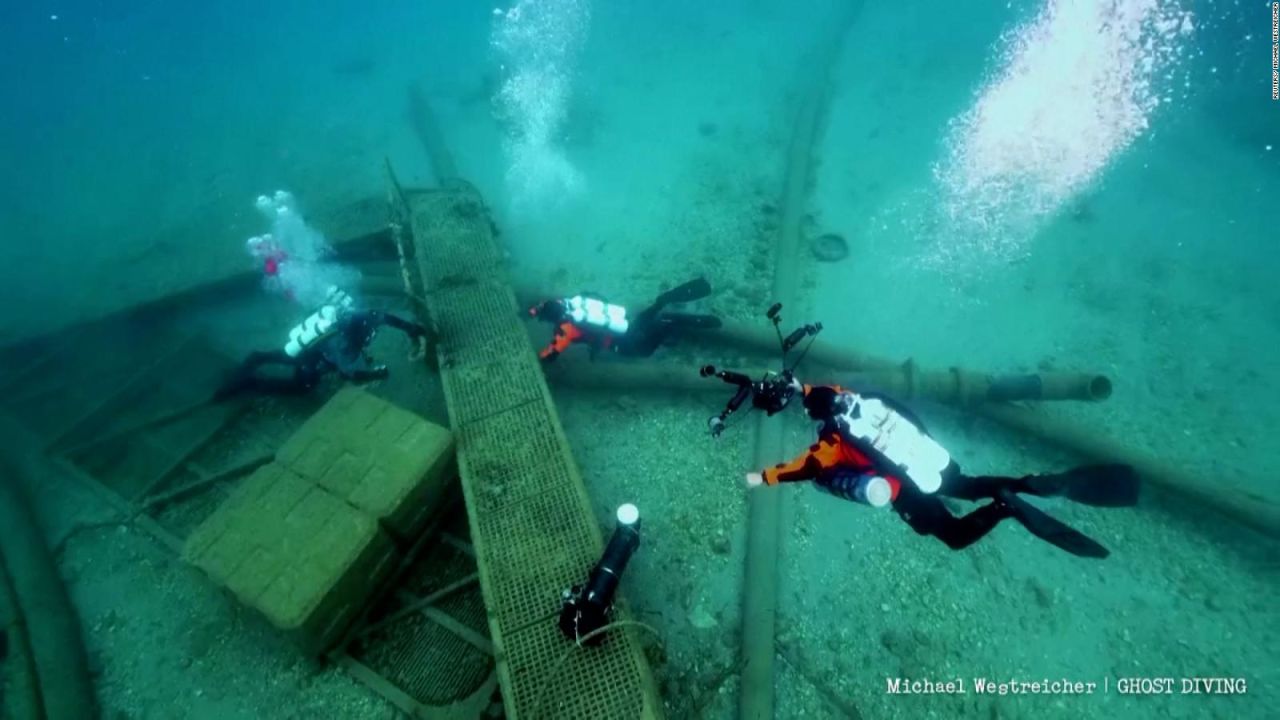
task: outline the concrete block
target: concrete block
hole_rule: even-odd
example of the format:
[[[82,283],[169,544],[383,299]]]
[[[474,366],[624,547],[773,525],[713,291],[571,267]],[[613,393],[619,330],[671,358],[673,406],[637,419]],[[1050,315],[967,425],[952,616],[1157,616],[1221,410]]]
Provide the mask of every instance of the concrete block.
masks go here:
[[[245,604],[255,608],[309,652],[318,653],[334,644],[364,606],[373,591],[382,584],[399,561],[392,543],[373,518],[276,462],[255,471],[229,500],[191,534],[185,548],[186,557]]]
[[[432,513],[438,508],[456,474],[454,439],[450,431],[355,387],[343,388],[287,441],[277,454],[277,461],[379,520],[396,539],[408,543],[415,539]]]

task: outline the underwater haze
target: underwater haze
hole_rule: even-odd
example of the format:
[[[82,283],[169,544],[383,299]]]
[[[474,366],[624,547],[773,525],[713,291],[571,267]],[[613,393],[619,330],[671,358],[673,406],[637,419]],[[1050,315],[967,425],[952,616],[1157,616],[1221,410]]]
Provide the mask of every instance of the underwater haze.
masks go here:
[[[963,551],[916,533],[894,513],[829,495],[806,483],[748,489],[743,476],[758,470],[749,423],[711,439],[706,424],[731,396],[632,388],[608,393],[552,385],[554,401],[602,528],[625,501],[642,508],[646,533],[621,585],[631,613],[658,631],[664,651],[653,669],[669,717],[738,718],[750,492],[785,496],[779,547],[774,718],[1160,718],[1264,720],[1280,709],[1280,568],[1274,506],[1280,502],[1280,244],[1280,100],[1273,99],[1273,4],[1259,0],[1014,0],[998,3],[850,0],[567,0],[316,2],[44,0],[0,4],[0,345],[9,345],[260,267],[281,247],[308,275],[259,289],[272,312],[199,327],[234,336],[316,303],[330,283],[358,285],[356,271],[326,262],[346,207],[388,197],[388,166],[405,188],[439,185],[438,142],[484,199],[502,241],[514,287],[547,295],[592,291],[639,309],[661,292],[703,275],[714,291],[697,309],[768,332],[778,266],[800,268],[782,327],[822,322],[821,344],[932,370],[960,368],[998,375],[1065,372],[1104,375],[1115,389],[1103,402],[1054,402],[1046,432],[1018,432],[982,414],[914,400],[911,409],[968,473],[1018,477],[1082,464],[1071,444],[1118,447],[1195,484],[1180,491],[1157,477],[1136,507],[1098,508],[1047,497],[1035,504],[1109,548],[1106,560],[1072,557],[1009,521]],[[397,717],[394,707],[332,666],[303,671],[276,645],[228,639],[218,652],[157,660],[194,607],[182,592],[144,592],[162,562],[109,538],[68,546],[63,572],[82,617],[105,718]],[[680,345],[657,351],[662,365],[773,367],[779,358]],[[784,463],[813,442],[813,423],[794,407],[781,416]],[[977,681],[1096,683],[1096,692],[980,692]],[[962,692],[893,692],[895,682],[959,680]],[[778,259],[775,242],[792,215],[800,225],[794,257]],[[815,97],[816,134],[798,148],[803,106]],[[438,391],[427,416],[448,423]],[[557,362],[588,362],[580,347]],[[416,409],[423,394],[390,399]],[[530,326],[540,347],[552,328]]]

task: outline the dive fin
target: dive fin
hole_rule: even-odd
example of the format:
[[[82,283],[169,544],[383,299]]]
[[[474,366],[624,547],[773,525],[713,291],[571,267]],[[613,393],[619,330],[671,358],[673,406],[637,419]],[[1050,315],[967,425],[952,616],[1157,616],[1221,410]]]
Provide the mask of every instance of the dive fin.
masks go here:
[[[711,286],[705,278],[700,277],[663,293],[658,298],[658,304],[679,303],[691,302],[707,297],[711,292]]]
[[[1012,516],[1034,535],[1076,556],[1102,559],[1108,557],[1110,551],[1094,540],[1038,509],[1009,490],[1000,490],[996,496],[1009,507]]]
[[[675,328],[684,329],[715,329],[721,327],[722,323],[718,317],[703,314],[673,313],[663,313],[660,317],[663,323]]]
[[[1035,495],[1046,496],[1060,495],[1082,504],[1101,507],[1127,507],[1137,504],[1141,484],[1138,475],[1131,466],[1120,464],[1099,464],[1079,467],[1059,474],[1027,477],[1024,481],[1027,491]]]

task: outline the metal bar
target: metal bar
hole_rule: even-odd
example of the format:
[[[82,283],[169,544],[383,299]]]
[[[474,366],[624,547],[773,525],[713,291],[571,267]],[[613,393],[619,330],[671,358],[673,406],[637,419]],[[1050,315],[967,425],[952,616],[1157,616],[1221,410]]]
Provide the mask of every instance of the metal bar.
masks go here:
[[[219,484],[231,478],[251,472],[270,462],[274,459],[274,453],[263,453],[217,473],[212,473],[202,470],[197,471],[198,479],[150,498],[142,503],[142,508],[145,512],[149,513],[187,495],[197,493],[208,487]],[[189,468],[196,463],[188,463]]]
[[[358,680],[411,717],[426,717],[431,708],[420,703],[398,687],[358,660],[345,653],[334,654],[331,659]]]
[[[186,444],[180,453],[158,474],[154,476],[140,492],[135,494],[132,500],[136,503],[140,503],[171,474],[184,464],[187,460],[198,452],[231,422],[243,412],[246,406],[232,406],[217,423]],[[155,446],[149,435],[143,435],[144,441]]]
[[[56,448],[51,444],[49,451],[56,452],[61,455],[72,457],[78,456],[105,443],[119,440],[126,436],[183,419],[209,405],[209,401],[200,401],[175,410],[166,412],[115,430],[89,438],[78,443],[62,448]]]
[[[78,431],[83,432],[85,426],[114,405],[138,392],[139,386],[153,374],[156,370],[177,357],[195,343],[194,337],[188,337],[180,340],[170,351],[157,357],[150,363],[135,372],[121,385],[117,386],[118,390],[104,398],[57,433],[53,439],[45,444],[46,452],[52,452],[69,437],[74,436]]]
[[[408,593],[400,593],[413,599],[406,605],[385,618],[359,631],[355,637],[365,637],[385,627],[390,624],[431,605],[461,589],[476,583],[479,578],[478,573],[472,573],[435,591],[424,597],[418,598]]]
[[[425,617],[451,632],[477,649],[492,657],[496,654],[491,641],[438,609],[433,607],[426,607],[419,610]]]
[[[475,551],[473,546],[467,541],[448,532],[441,532],[439,535],[440,539],[455,549],[475,560]]]
[[[91,492],[95,494],[107,504],[120,513],[125,523],[138,525],[176,555],[182,555],[183,541],[153,518],[145,513],[136,505],[126,500],[104,486],[65,458],[55,457],[50,460],[60,466]]]

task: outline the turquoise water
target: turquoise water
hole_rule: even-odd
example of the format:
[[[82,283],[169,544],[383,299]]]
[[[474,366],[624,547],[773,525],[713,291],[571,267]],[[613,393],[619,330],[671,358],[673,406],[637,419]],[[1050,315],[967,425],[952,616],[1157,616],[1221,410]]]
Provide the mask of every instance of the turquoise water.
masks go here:
[[[243,241],[268,229],[253,204],[259,194],[287,188],[312,213],[385,192],[384,157],[410,187],[436,181],[407,105],[412,84],[428,96],[459,170],[491,204],[520,284],[556,290],[594,289],[641,303],[662,287],[702,272],[716,288],[711,310],[762,324],[772,261],[758,262],[783,185],[796,106],[816,74],[812,52],[844,10],[838,2],[528,2],[517,7],[396,0],[378,3],[228,2],[182,5],[132,0],[0,7],[7,62],[0,66],[0,264],[5,290],[0,339],[7,342],[253,266]],[[807,237],[834,231],[848,239],[850,257],[835,264],[802,263],[807,280],[787,321],[821,320],[826,340],[897,360],[998,372],[1068,370],[1106,373],[1117,389],[1105,403],[1054,408],[1074,424],[1188,470],[1216,493],[1278,497],[1280,293],[1272,214],[1280,191],[1280,102],[1270,100],[1270,12],[1264,3],[1136,1],[1125,3],[865,3],[855,15],[835,60],[805,199]],[[898,519],[799,487],[776,490],[791,497],[781,558],[777,717],[834,717],[851,704],[865,717],[1271,717],[1279,706],[1275,542],[1177,500],[1131,510],[1096,510],[1051,501],[1050,510],[1113,549],[1105,562],[1070,559],[1009,523],[963,553],[911,533]],[[735,717],[737,680],[703,694],[737,653],[750,433],[711,443],[705,437],[706,400],[560,394],[556,401],[603,523],[616,503],[632,499],[646,511],[647,540],[623,585],[635,610],[665,636],[668,661],[658,672],[672,716]],[[1052,448],[941,408],[924,406],[932,431],[968,469],[1017,475],[1076,462]],[[885,678],[1110,681],[1111,692],[1082,696],[889,695]],[[1244,695],[1124,695],[1115,681],[1143,677],[1245,678]],[[136,713],[147,691],[112,688],[105,707]],[[788,447],[803,449],[812,430],[798,416],[787,419]],[[238,707],[239,716],[272,717],[270,709]],[[704,358],[683,350],[673,356],[695,368]]]

